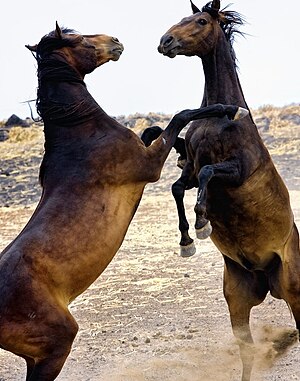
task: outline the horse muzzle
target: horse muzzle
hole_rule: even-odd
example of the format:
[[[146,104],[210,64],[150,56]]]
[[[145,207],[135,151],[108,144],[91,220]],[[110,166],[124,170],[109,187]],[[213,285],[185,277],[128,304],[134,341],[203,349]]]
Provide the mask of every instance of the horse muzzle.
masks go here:
[[[115,61],[117,61],[120,57],[124,50],[124,48],[123,44],[119,43],[117,46],[111,49],[112,60]]]
[[[160,41],[160,45],[158,47],[158,52],[162,54],[171,58],[174,58],[179,52],[179,50],[181,46],[177,40],[177,39],[172,36],[167,34],[162,37]]]

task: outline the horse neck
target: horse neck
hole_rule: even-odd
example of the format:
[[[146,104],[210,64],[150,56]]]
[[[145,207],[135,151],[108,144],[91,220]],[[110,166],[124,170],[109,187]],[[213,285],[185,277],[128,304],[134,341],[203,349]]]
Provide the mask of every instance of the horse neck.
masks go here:
[[[97,118],[105,113],[97,103],[88,91],[82,77],[68,64],[55,58],[50,58],[41,62],[38,69],[39,84],[37,106],[38,110],[46,125],[50,120],[54,125],[56,121],[58,125],[63,126],[80,124],[87,120]]]
[[[222,30],[219,34],[217,43],[215,49],[209,54],[201,58],[205,77],[205,85],[202,106],[213,105],[211,104],[219,103],[237,105],[243,107],[248,108],[241,87],[237,73],[235,63],[233,58],[230,44],[226,39]]]

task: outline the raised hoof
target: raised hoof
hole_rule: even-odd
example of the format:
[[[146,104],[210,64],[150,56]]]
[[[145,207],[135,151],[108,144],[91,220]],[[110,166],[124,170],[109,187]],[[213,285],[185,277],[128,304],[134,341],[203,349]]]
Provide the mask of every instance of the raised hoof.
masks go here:
[[[235,121],[241,119],[245,117],[249,114],[249,110],[245,109],[246,108],[239,107],[237,112],[233,120]]]
[[[178,168],[183,169],[187,161],[186,159],[182,159],[179,157],[177,161],[177,167],[180,167]]]
[[[212,231],[212,228],[210,223],[209,221],[200,229],[194,229],[196,230],[196,234],[197,238],[203,240],[207,238],[211,235]]]
[[[189,257],[193,256],[196,252],[196,248],[193,241],[192,243],[186,246],[184,246],[180,245],[180,256],[183,257]]]

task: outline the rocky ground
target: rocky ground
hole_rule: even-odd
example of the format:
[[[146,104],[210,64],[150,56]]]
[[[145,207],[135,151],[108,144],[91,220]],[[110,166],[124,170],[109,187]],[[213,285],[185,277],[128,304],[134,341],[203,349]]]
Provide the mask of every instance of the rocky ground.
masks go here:
[[[166,163],[161,178],[157,183],[147,186],[143,199],[130,227],[123,245],[108,268],[90,288],[73,302],[70,308],[80,327],[70,355],[58,379],[62,381],[76,380],[85,381],[200,381],[239,381],[241,367],[236,343],[232,335],[227,308],[222,292],[222,258],[209,239],[197,243],[197,254],[188,260],[178,256],[178,245],[177,216],[174,202],[170,193],[170,186],[181,173],[175,165],[176,156],[173,152]],[[31,215],[40,196],[40,188],[38,184],[38,169],[43,152],[43,134],[41,126],[33,125],[29,127],[3,127],[9,138],[0,143],[0,249],[5,247],[20,231]],[[291,344],[294,322],[285,303],[268,296],[263,304],[253,309],[251,320],[257,347],[257,353],[253,381],[281,381],[300,380],[300,346]],[[295,105],[283,109],[266,107],[253,112],[262,136],[280,173],[288,186],[297,224],[300,225],[300,106]],[[25,374],[25,362],[7,352],[0,351],[0,381],[22,381]],[[120,120],[138,133],[148,125],[159,124],[165,125],[169,117],[157,114],[137,115]],[[188,191],[186,197],[187,213],[192,225],[195,191]]]

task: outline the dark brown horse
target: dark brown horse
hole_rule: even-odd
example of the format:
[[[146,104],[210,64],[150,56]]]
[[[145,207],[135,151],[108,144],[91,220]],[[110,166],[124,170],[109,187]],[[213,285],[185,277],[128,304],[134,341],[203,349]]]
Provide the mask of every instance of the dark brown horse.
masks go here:
[[[38,64],[38,92],[37,109],[44,121],[45,141],[45,152],[40,171],[40,179],[43,189],[41,199],[32,217],[19,235],[0,255],[0,347],[24,358],[27,364],[27,381],[52,381],[57,377],[70,351],[78,326],[68,309],[68,304],[88,287],[97,278],[110,262],[120,246],[141,198],[146,183],[158,181],[164,163],[181,129],[191,120],[209,116],[228,116],[233,119],[239,107],[216,105],[197,110],[186,110],[176,115],[163,133],[151,146],[147,147],[139,137],[106,114],[89,94],[83,81],[85,75],[106,62],[118,60],[124,48],[117,39],[104,35],[80,35],[71,30],[62,30],[57,26],[56,30],[43,37],[37,46],[27,46],[35,54]]]
[[[194,187],[199,187],[195,209],[196,217],[195,227],[198,238],[204,238],[210,235],[212,240],[223,255],[225,263],[224,276],[224,293],[229,309],[234,333],[239,340],[243,369],[242,381],[250,380],[253,357],[246,349],[247,345],[253,343],[249,326],[250,308],[261,303],[269,291],[274,297],[283,299],[288,303],[295,319],[297,328],[300,329],[300,267],[299,238],[290,204],[288,191],[274,166],[270,156],[259,135],[250,113],[246,118],[235,122],[229,121],[226,117],[222,119],[205,119],[193,122],[186,133],[187,160],[180,178],[172,187],[178,210],[182,254],[186,256],[193,255],[196,250],[188,232],[189,227],[185,214],[183,199],[185,190]],[[247,108],[236,70],[232,40],[237,27],[244,22],[238,13],[226,10],[220,11],[220,1],[214,0],[200,10],[192,3],[193,14],[170,28],[162,37],[158,48],[159,52],[171,58],[180,55],[201,57],[205,78],[205,85],[202,107],[217,103],[232,104]]]

